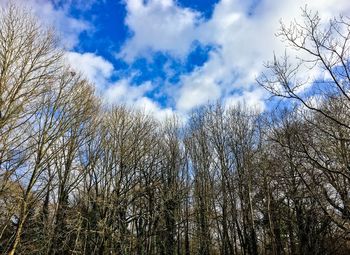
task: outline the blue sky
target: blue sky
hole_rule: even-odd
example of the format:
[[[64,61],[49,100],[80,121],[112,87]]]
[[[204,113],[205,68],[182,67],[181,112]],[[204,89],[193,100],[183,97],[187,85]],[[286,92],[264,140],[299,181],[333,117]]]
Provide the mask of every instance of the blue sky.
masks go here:
[[[300,6],[308,5],[310,9],[317,10],[325,20],[340,13],[350,14],[350,3],[346,0],[240,0],[56,0],[16,0],[30,7],[43,23],[55,27],[65,48],[67,62],[86,76],[94,85],[106,104],[122,103],[151,112],[161,119],[174,112],[184,117],[193,109],[209,102],[220,100],[228,106],[243,102],[249,106],[262,110],[267,109],[266,92],[256,85],[255,79],[262,72],[264,62],[271,59],[274,52],[279,54],[284,52],[284,46],[276,36],[280,21],[287,23],[294,18],[300,18]],[[317,77],[323,74],[316,72],[310,75]]]

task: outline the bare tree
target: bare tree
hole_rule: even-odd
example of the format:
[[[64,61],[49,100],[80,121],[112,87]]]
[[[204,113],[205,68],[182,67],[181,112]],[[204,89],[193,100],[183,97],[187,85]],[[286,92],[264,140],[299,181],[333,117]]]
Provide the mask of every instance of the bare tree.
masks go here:
[[[289,46],[297,51],[297,61],[292,62],[286,54],[281,60],[275,57],[273,63],[267,63],[267,70],[257,82],[275,96],[292,100],[298,104],[296,111],[302,120],[305,136],[299,138],[301,150],[308,159],[307,168],[318,169],[311,174],[320,176],[318,178],[312,177],[314,185],[310,185],[310,180],[305,180],[309,187],[319,184],[319,178],[326,178],[327,181],[324,188],[324,193],[327,203],[320,198],[318,202],[338,226],[348,233],[349,229],[349,224],[347,215],[349,198],[346,186],[349,180],[348,175],[347,156],[344,150],[348,145],[349,118],[347,118],[349,107],[349,86],[350,82],[348,61],[349,57],[349,25],[348,18],[342,16],[332,19],[324,26],[319,15],[305,8],[301,11],[305,22],[301,23],[292,22],[289,27],[283,24],[278,34]],[[305,71],[310,72],[327,73],[326,78],[315,79],[311,77],[305,77]],[[338,183],[335,179],[339,180],[342,184]],[[340,220],[338,212],[342,215]],[[333,210],[329,211],[330,206]],[[333,148],[328,150],[325,148]]]

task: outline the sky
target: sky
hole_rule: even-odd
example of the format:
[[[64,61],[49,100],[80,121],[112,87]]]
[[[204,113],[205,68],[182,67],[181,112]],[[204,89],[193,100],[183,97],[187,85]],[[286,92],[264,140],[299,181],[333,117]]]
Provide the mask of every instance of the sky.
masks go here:
[[[220,101],[226,106],[242,103],[262,111],[268,107],[267,94],[255,81],[264,69],[264,63],[273,58],[273,54],[282,55],[285,50],[285,45],[276,35],[281,22],[287,24],[294,19],[300,19],[301,7],[307,6],[311,10],[319,12],[322,19],[327,21],[334,16],[341,14],[350,16],[350,1],[346,0],[13,0],[31,8],[42,23],[55,28],[61,40],[61,45],[64,49],[67,62],[93,83],[98,94],[102,96],[104,104],[123,104],[144,110],[155,115],[158,119],[162,119],[172,113],[185,117],[190,111],[207,103]]]

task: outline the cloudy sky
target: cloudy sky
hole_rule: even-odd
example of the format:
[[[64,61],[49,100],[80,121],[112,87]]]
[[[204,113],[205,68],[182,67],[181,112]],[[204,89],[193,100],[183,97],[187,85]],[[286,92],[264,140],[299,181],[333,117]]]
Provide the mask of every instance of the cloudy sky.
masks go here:
[[[300,19],[300,8],[306,5],[312,10],[318,11],[325,22],[338,14],[350,15],[350,0],[345,0],[16,0],[29,6],[43,23],[55,27],[62,41],[62,45],[66,51],[67,60],[75,68],[84,73],[87,78],[93,82],[106,103],[121,103],[137,107],[154,113],[159,119],[174,111],[181,115],[185,115],[194,108],[220,99],[226,105],[244,102],[249,105],[264,110],[267,106],[264,100],[268,96],[255,82],[256,77],[262,72],[264,63],[273,57],[273,52],[279,54],[284,52],[284,44],[274,35],[278,30],[280,21],[288,24],[293,19]]]

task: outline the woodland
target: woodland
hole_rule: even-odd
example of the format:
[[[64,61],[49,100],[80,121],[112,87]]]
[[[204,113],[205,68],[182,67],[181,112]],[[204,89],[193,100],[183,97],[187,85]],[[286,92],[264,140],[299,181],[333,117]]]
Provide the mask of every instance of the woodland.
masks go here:
[[[267,255],[350,254],[350,18],[340,16],[324,22],[314,10],[302,9],[302,23],[282,24],[276,35],[286,44],[286,54],[265,63],[264,72],[256,79],[256,85],[264,88],[271,97],[269,110],[262,112],[240,104],[227,108],[221,102],[209,103],[190,112],[185,123],[175,114],[160,122],[150,114],[121,104],[106,105],[87,79],[68,65],[55,32],[41,24],[30,11],[12,4],[0,11],[0,254],[41,254],[192,255]],[[308,74],[315,70],[326,73],[325,78],[309,81]],[[294,60],[294,51],[300,56]]]

